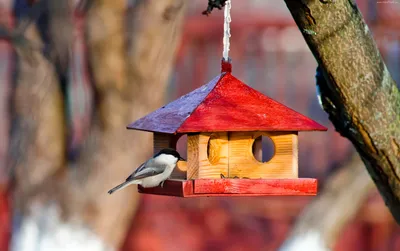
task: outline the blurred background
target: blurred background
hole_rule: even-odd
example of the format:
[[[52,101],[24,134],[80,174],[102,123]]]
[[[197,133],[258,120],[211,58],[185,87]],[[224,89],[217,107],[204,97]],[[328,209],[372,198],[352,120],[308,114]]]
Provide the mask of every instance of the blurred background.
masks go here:
[[[152,154],[150,133],[126,131],[127,124],[206,83],[219,74],[222,49],[223,12],[215,9],[209,17],[200,14],[207,6],[207,0],[175,1],[162,0],[92,1],[0,0],[0,247],[0,251],[51,250],[109,250],[105,246],[122,250],[277,250],[287,237],[303,209],[316,197],[198,198],[185,199],[137,194],[134,186],[110,197],[105,192],[127,177],[132,170]],[[337,133],[318,103],[315,90],[315,77],[316,62],[283,1],[269,0],[232,1],[231,54],[234,75],[252,87],[327,127],[328,132],[306,132],[299,135],[299,176],[318,178],[321,191],[332,175],[349,162],[354,153],[353,145]],[[332,250],[400,250],[400,231],[374,186],[367,191],[367,198],[339,233]],[[389,70],[396,82],[400,84],[400,3],[371,0],[357,0],[357,4],[371,30]],[[185,138],[180,138],[177,149],[185,156]],[[347,214],[345,205],[339,213]]]

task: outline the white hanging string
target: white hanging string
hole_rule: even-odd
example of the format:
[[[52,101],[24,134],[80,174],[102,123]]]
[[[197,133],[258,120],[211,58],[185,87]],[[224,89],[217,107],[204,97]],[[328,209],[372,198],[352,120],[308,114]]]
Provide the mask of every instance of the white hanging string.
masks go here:
[[[230,26],[231,18],[230,14],[231,6],[231,0],[227,0],[225,4],[224,15],[224,27],[223,46],[223,59],[228,62],[229,61],[230,39],[231,36],[230,31]]]

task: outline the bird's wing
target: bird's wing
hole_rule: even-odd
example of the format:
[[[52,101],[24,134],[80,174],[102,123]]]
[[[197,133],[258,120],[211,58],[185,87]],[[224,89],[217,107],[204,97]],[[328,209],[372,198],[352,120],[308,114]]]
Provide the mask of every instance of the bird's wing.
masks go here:
[[[127,177],[126,181],[131,180],[132,180],[132,179],[135,175],[136,174],[142,170],[143,170],[143,169],[145,166],[147,162],[145,162],[141,164],[131,175]]]
[[[162,173],[165,169],[166,167],[162,165],[156,165],[151,161],[147,161],[138,167],[133,174],[129,176],[126,180],[127,181],[135,180],[140,179],[147,177],[153,176]]]
[[[134,171],[133,175],[134,174],[135,174],[142,171],[146,166],[147,165],[149,164],[149,161],[147,161],[143,163]]]

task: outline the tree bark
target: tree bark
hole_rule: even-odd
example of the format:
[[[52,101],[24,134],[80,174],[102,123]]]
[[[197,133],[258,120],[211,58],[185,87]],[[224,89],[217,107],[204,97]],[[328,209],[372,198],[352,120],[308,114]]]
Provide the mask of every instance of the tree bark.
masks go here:
[[[12,168],[15,180],[14,187],[14,207],[22,209],[26,207],[32,198],[37,196],[36,191],[39,190],[48,183],[52,183],[51,178],[64,168],[65,161],[65,139],[64,112],[63,99],[56,73],[54,65],[45,58],[40,50],[25,50],[20,47],[17,69],[16,87],[14,91],[13,104],[13,119],[10,148],[11,152]],[[39,34],[35,26],[31,26],[26,32],[26,38],[37,43],[40,41]]]
[[[292,231],[280,249],[282,251],[310,249],[315,250],[330,250],[335,243],[345,225],[353,218],[366,200],[371,191],[374,187],[373,183],[365,169],[363,164],[358,156],[354,156],[351,161],[341,168],[329,178],[324,187],[324,189],[303,211],[299,216],[297,221]]]
[[[15,181],[13,185],[13,216],[15,220],[22,215],[39,214],[33,203],[43,200],[47,200],[54,195],[54,188],[58,175],[65,170],[65,146],[65,135],[63,98],[57,77],[54,65],[44,57],[40,50],[34,50],[22,48],[17,48],[20,52],[18,57],[16,87],[13,94],[12,114],[13,118],[10,147],[10,152],[14,177]],[[30,247],[31,243],[27,243],[23,231],[32,225],[22,223],[14,225],[11,248],[13,250],[30,250],[35,247]],[[37,43],[40,41],[39,34],[35,26],[30,26],[26,32],[26,38]]]
[[[65,65],[65,53],[57,54],[64,57],[48,57],[57,61],[51,63],[36,50],[34,54],[35,64],[30,64],[22,57],[19,62],[20,79],[15,95],[14,108],[16,120],[11,149],[14,153],[16,176],[14,197],[17,203],[13,204],[14,218],[19,223],[13,226],[12,250],[20,251],[37,250],[113,250],[119,247],[125,236],[138,204],[138,194],[133,186],[111,196],[106,193],[110,188],[122,181],[142,162],[151,155],[151,133],[134,132],[125,130],[127,124],[161,106],[164,100],[168,77],[171,71],[180,34],[186,1],[163,0],[135,1],[132,15],[126,18],[127,2],[122,0],[110,1],[96,0],[91,2],[87,18],[87,32],[90,63],[96,95],[94,116],[89,135],[85,142],[77,160],[71,161],[66,158],[66,128],[62,94],[57,81],[55,64]],[[49,76],[44,82],[44,72]],[[134,27],[128,34],[127,27]],[[52,48],[58,53],[59,48]]]
[[[284,0],[309,47],[322,69],[326,81],[319,84],[324,109],[328,114],[337,131],[353,143],[388,207],[396,221],[400,224],[400,94],[395,82],[390,75],[369,30],[362,17],[354,0],[319,1],[315,0]]]

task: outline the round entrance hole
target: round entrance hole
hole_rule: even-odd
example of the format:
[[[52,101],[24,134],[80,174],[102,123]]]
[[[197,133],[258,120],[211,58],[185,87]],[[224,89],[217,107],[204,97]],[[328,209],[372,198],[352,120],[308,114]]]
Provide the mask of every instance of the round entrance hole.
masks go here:
[[[209,139],[208,141],[207,148],[207,154],[209,162],[214,165],[218,163],[220,159],[221,155],[221,149],[222,145],[218,136],[214,134],[212,134]]]
[[[255,139],[253,144],[252,147],[252,151],[254,156],[257,161],[265,163],[271,160],[275,154],[275,147],[273,142],[272,139],[267,136],[260,136]]]
[[[180,154],[182,158],[187,159],[187,135],[185,134],[181,136],[180,136],[176,143],[176,149]]]

